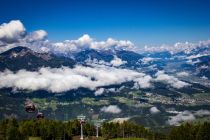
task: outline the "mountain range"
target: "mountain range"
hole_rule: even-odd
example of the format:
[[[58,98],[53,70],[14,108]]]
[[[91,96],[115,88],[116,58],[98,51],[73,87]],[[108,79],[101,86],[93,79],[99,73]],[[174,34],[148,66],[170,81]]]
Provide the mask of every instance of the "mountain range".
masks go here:
[[[24,101],[28,98],[34,102],[39,110],[43,112],[47,118],[66,120],[76,118],[77,115],[84,114],[90,119],[98,118],[110,120],[122,120],[129,119],[133,121],[149,127],[157,128],[167,127],[171,125],[178,125],[183,122],[188,121],[195,121],[210,120],[210,46],[207,45],[189,50],[185,50],[173,53],[170,50],[137,52],[120,49],[114,49],[100,50],[88,48],[75,52],[64,55],[51,52],[37,52],[29,47],[18,46],[10,49],[0,54],[0,103],[1,119],[12,115],[22,120],[22,119],[34,117],[34,114],[27,114],[24,109]]]

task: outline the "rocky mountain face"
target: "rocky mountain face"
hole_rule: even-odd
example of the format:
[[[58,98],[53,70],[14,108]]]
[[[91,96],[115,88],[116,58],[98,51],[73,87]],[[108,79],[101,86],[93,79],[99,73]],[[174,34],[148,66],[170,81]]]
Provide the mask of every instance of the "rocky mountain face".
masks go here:
[[[20,47],[16,47],[9,50],[0,54],[0,70],[3,70],[8,69],[14,71],[20,70],[21,69],[32,70],[36,70],[41,67],[50,67],[55,68],[63,66],[73,67],[76,63],[75,61],[69,58],[64,57],[60,56],[57,56],[53,54],[43,53],[39,53],[35,52],[28,48],[19,46]]]

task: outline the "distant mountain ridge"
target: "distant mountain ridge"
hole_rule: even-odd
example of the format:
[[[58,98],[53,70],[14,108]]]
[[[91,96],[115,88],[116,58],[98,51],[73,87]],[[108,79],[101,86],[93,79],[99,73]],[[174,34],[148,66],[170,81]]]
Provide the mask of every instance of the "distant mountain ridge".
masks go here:
[[[14,71],[16,71],[22,69],[32,70],[36,70],[41,67],[50,67],[55,68],[63,66],[73,67],[76,63],[75,61],[70,58],[59,56],[53,55],[55,54],[42,53],[38,53],[26,47],[18,46],[0,54],[0,70],[3,70],[8,69]]]
[[[151,73],[150,71],[159,70],[164,70],[167,65],[172,64],[177,68],[184,70],[191,71],[195,73],[199,76],[204,76],[210,79],[210,67],[209,69],[210,61],[210,53],[208,56],[208,46],[204,50],[203,46],[199,52],[198,48],[190,53],[184,53],[171,54],[169,51],[159,52],[144,53],[140,54],[132,51],[120,50],[105,50],[85,49],[76,53],[69,54],[68,56],[63,56],[59,54],[49,53],[42,53],[36,52],[27,47],[18,46],[18,47],[13,48],[0,54],[0,70],[2,71],[6,69],[10,70],[15,71],[22,69],[31,70],[36,70],[41,67],[45,67],[58,68],[62,66],[66,66],[71,68],[77,64],[86,65],[87,60],[93,60],[102,61],[106,63],[109,63],[116,57],[125,62],[122,67],[130,69],[143,69]],[[152,69],[149,67],[156,67]]]
[[[137,61],[144,57],[140,54],[130,51],[119,50],[113,51],[99,51],[92,49],[86,49],[76,53],[70,54],[68,56],[64,56],[51,53],[39,53],[34,51],[29,48],[20,46],[13,48],[0,54],[0,66],[1,66],[0,70],[9,69],[13,71],[20,70],[20,69],[35,70],[40,67],[49,67],[53,68],[62,66],[73,67],[76,63],[85,64],[87,59],[94,60],[109,62],[115,58],[113,57],[117,57],[126,62],[125,66],[128,67],[139,65]]]

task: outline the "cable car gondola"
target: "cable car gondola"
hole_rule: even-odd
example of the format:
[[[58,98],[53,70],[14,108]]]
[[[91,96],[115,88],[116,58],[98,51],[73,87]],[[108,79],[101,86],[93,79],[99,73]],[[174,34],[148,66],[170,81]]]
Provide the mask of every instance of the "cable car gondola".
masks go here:
[[[85,120],[80,120],[80,124],[85,124]]]
[[[25,111],[29,113],[34,113],[36,111],[36,107],[35,107],[34,103],[29,100],[28,99],[25,103]]]
[[[37,119],[43,119],[44,118],[44,114],[40,112],[38,112],[37,115]]]

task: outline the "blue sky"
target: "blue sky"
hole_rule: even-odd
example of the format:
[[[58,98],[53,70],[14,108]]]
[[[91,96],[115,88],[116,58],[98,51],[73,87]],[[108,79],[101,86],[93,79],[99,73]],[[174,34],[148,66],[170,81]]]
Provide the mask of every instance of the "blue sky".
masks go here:
[[[0,0],[0,23],[8,22],[11,20],[19,19],[25,26],[28,31],[31,31],[39,29],[45,29],[48,33],[48,39],[52,41],[60,41],[68,39],[75,39],[81,36],[85,33],[98,40],[103,40],[109,37],[117,39],[130,40],[139,46],[148,45],[172,44],[176,42],[188,41],[193,42],[210,39],[210,7],[209,9],[210,1],[208,0],[134,0]]]

